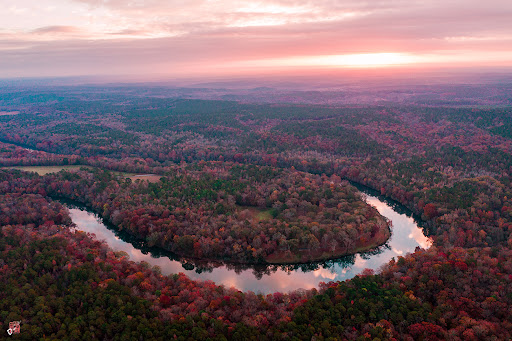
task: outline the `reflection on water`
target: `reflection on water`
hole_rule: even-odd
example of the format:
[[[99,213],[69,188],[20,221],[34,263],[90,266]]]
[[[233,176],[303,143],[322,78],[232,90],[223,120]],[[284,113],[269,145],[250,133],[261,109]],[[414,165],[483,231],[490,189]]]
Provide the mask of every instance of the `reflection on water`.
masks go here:
[[[350,279],[366,268],[377,270],[384,264],[388,263],[391,258],[404,255],[414,251],[417,246],[424,248],[430,247],[431,241],[403,207],[391,202],[386,202],[381,198],[371,195],[366,195],[366,201],[392,222],[392,235],[386,244],[376,249],[371,251],[343,257],[339,259],[305,264],[258,266],[224,264],[217,262],[201,262],[181,259],[160,249],[146,247],[143,242],[127,234],[114,230],[111,226],[107,226],[94,214],[87,211],[83,208],[74,206],[67,203],[73,222],[77,225],[77,229],[94,234],[97,239],[105,240],[114,251],[123,251],[127,253],[130,259],[137,262],[142,261],[161,268],[161,272],[165,275],[182,272],[186,274],[192,279],[203,280],[211,280],[220,285],[231,286],[241,290],[268,293],[279,291],[286,292],[300,288],[309,289],[318,286],[319,282],[336,281]]]

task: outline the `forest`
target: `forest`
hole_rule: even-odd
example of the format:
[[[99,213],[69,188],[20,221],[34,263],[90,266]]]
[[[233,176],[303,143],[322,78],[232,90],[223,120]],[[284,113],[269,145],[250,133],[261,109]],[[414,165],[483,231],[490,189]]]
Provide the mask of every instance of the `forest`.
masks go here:
[[[161,94],[161,89],[45,87],[30,89],[6,88],[0,91],[0,111],[17,113],[0,116],[0,329],[7,329],[9,321],[22,321],[20,339],[122,340],[165,339],[399,340],[504,340],[512,338],[512,144],[510,133],[512,109],[496,99],[473,97],[471,104],[460,103],[458,95],[446,95],[444,102],[426,101],[419,95],[407,102],[313,104],[266,100],[193,99]],[[68,212],[58,199],[71,199],[87,206],[119,229],[145,242],[187,258],[249,264],[294,263],[339,257],[384,244],[390,235],[389,222],[370,206],[347,180],[369,187],[407,207],[422,220],[433,240],[433,246],[394,259],[377,272],[366,270],[348,281],[323,283],[316,289],[268,294],[245,292],[206,281],[194,281],[181,274],[163,276],[158,268],[134,262],[86,233],[75,231]],[[77,167],[42,175],[12,166],[71,166]],[[131,174],[153,174],[152,180],[134,179]]]

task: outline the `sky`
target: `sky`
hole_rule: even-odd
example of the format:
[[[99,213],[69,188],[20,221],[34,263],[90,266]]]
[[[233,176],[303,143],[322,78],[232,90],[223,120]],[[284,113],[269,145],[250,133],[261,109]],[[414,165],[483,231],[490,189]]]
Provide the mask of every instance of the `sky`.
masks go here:
[[[266,0],[260,1],[228,0],[3,0],[0,15],[0,78],[122,75],[150,78],[226,75],[252,75],[313,70],[400,70],[406,68],[470,67],[475,68],[512,67],[512,0],[379,0],[369,1],[347,0]]]

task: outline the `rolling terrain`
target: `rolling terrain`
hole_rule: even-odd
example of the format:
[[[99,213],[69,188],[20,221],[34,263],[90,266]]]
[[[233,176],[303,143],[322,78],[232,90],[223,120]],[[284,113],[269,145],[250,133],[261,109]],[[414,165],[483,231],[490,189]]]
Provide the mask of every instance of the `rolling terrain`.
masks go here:
[[[25,339],[140,339],[251,339],[458,340],[503,339],[512,338],[512,183],[512,114],[509,82],[487,84],[402,87],[307,92],[260,88],[241,90],[129,86],[47,87],[6,87],[0,91],[0,113],[0,135],[0,227],[0,328],[10,321],[21,320]],[[385,243],[390,233],[386,220],[358,196],[357,191],[346,180],[365,185],[407,207],[421,219],[433,240],[433,247],[396,258],[376,273],[368,270],[348,281],[326,283],[315,289],[263,295],[192,280],[181,274],[162,276],[158,269],[135,263],[86,234],[74,231],[67,210],[54,199],[62,197],[82,202],[122,230],[145,242],[193,259],[248,263],[293,263],[332,258]],[[35,167],[48,167],[39,176]]]

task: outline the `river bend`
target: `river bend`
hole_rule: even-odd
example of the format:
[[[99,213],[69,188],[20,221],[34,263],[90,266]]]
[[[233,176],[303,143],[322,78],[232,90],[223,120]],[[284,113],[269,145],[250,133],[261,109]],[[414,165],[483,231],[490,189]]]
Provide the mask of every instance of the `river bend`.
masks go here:
[[[141,242],[132,237],[117,231],[103,222],[97,215],[84,208],[65,203],[69,210],[71,218],[79,230],[94,234],[98,240],[105,240],[114,251],[125,251],[131,260],[139,262],[144,261],[151,265],[160,267],[163,275],[182,272],[191,278],[197,280],[213,280],[217,285],[233,286],[240,290],[266,294],[278,291],[285,292],[301,288],[306,289],[317,287],[320,282],[338,281],[352,278],[366,268],[378,271],[382,265],[388,263],[393,257],[402,256],[415,251],[416,247],[427,248],[432,244],[431,239],[424,235],[423,229],[419,226],[408,210],[401,206],[376,196],[374,192],[362,189],[365,194],[367,203],[375,207],[379,213],[391,221],[391,236],[385,245],[371,251],[343,257],[336,260],[283,267],[273,267],[269,269],[262,267],[249,267],[245,269],[230,265],[202,268],[186,262],[182,263],[175,257],[170,256],[158,250],[145,248]]]

